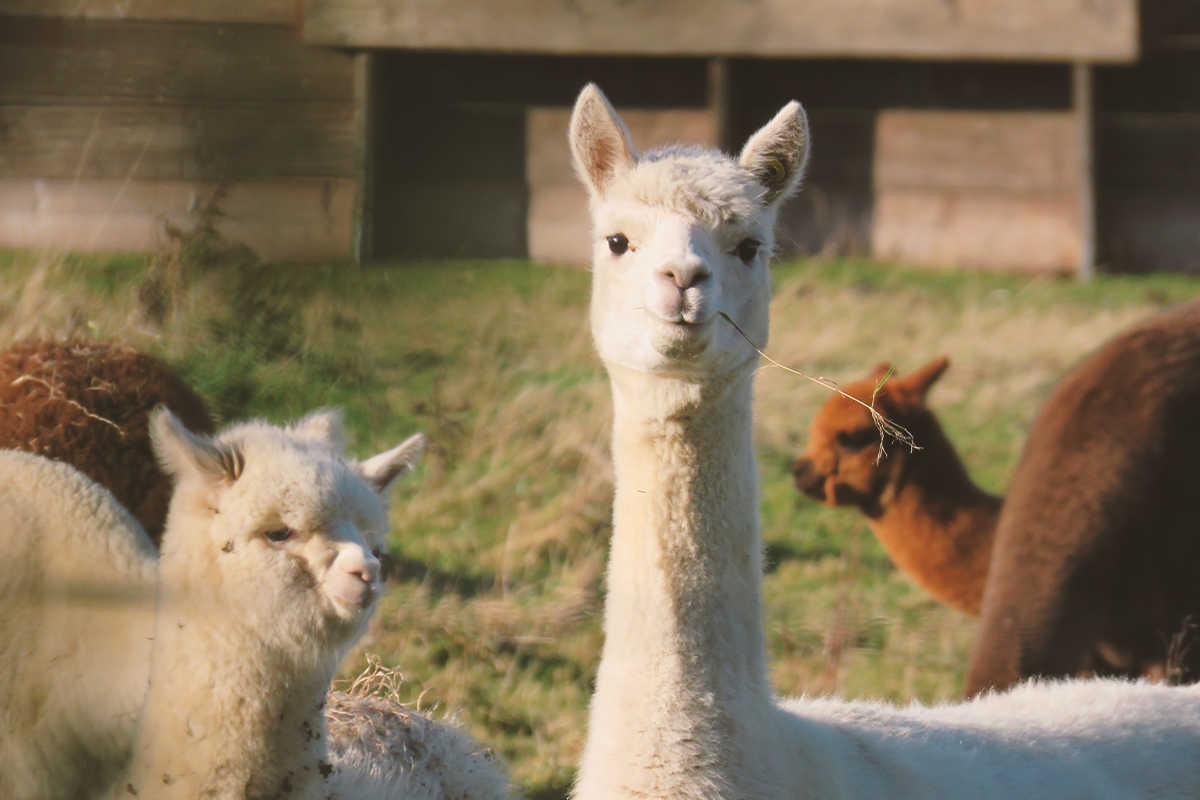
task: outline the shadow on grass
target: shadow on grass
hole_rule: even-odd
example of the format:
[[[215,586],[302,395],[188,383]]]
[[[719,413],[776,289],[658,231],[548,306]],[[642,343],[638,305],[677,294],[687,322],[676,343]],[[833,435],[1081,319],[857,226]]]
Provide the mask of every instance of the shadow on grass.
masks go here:
[[[571,783],[560,784],[553,783],[535,787],[531,787],[524,792],[524,796],[529,800],[566,800],[570,793],[571,787]]]
[[[426,586],[433,595],[441,595],[452,593],[464,599],[470,599],[492,590],[496,582],[495,574],[470,575],[465,573],[445,571],[419,560],[395,554],[389,554],[387,568],[388,580],[400,583],[420,583]]]

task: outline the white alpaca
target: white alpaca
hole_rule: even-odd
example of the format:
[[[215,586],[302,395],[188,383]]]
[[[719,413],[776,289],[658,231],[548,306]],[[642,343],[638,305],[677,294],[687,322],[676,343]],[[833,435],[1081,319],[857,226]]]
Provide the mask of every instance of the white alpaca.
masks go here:
[[[0,586],[0,627],[12,631],[0,651],[0,689],[18,701],[0,711],[0,797],[30,798],[95,796],[134,755],[114,794],[160,797],[322,797],[335,785],[341,797],[409,797],[387,792],[399,775],[413,781],[415,768],[429,770],[423,780],[453,787],[456,773],[478,771],[485,759],[459,732],[437,722],[386,731],[389,743],[444,752],[442,761],[417,764],[385,753],[366,763],[359,755],[380,750],[372,731],[339,729],[343,736],[325,748],[325,715],[353,713],[359,700],[335,694],[333,707],[322,713],[329,680],[343,652],[362,630],[378,592],[378,562],[368,549],[382,547],[388,529],[381,493],[420,453],[421,436],[359,465],[341,458],[338,418],[325,412],[287,431],[260,424],[238,426],[214,441],[189,435],[170,415],[160,414],[152,423],[156,449],[178,481],[160,566],[145,535],[108,493],[69,467],[24,454],[0,451],[0,554],[19,565]],[[108,579],[98,590],[88,579],[98,573]],[[160,583],[156,630],[154,589]]]
[[[1196,798],[1200,781],[1200,689],[1100,681],[1034,685],[959,706],[905,708],[830,700],[774,700],[767,678],[760,596],[761,561],[752,424],[752,376],[759,356],[721,314],[726,314],[761,348],[767,340],[772,230],[779,205],[797,186],[808,153],[808,128],[801,106],[792,102],[750,140],[736,160],[715,152],[673,147],[638,157],[621,122],[598,89],[589,85],[577,101],[569,134],[576,168],[589,191],[595,228],[594,283],[591,313],[595,345],[610,374],[614,401],[615,508],[606,600],[605,642],[575,794],[581,800],[608,798],[1152,798]]]

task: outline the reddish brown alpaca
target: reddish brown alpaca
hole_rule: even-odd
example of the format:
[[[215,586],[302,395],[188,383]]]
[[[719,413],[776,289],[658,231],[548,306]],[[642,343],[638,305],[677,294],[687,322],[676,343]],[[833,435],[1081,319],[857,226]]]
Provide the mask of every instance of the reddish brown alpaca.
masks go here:
[[[167,406],[194,432],[209,434],[215,432],[212,418],[203,400],[167,365],[153,357],[124,346],[80,341],[64,342],[36,341],[21,342],[0,353],[0,449],[17,449],[70,463],[106,488],[139,520],[156,546],[160,541],[172,487],[170,479],[160,470],[151,448],[148,431],[149,413],[160,404]]]
[[[1075,368],[1054,391],[1031,430],[1013,478],[996,531],[992,563],[965,689],[968,695],[1009,685],[1030,675],[1059,676],[1084,672],[1190,680],[1200,680],[1200,646],[1188,649],[1190,624],[1200,622],[1200,516],[1195,499],[1200,489],[1200,302],[1191,302],[1121,334]]]
[[[847,394],[873,406],[885,417],[909,430],[920,450],[911,451],[896,441],[885,441],[885,456],[877,458],[881,439],[867,409],[842,395],[833,395],[817,412],[811,425],[808,448],[792,469],[798,489],[826,504],[857,506],[867,516],[869,525],[895,563],[938,599],[973,616],[979,613],[994,531],[1003,500],[976,487],[925,400],[929,390],[949,365],[944,357],[909,375],[889,378],[875,391],[891,366],[879,364],[869,377],[844,387]]]

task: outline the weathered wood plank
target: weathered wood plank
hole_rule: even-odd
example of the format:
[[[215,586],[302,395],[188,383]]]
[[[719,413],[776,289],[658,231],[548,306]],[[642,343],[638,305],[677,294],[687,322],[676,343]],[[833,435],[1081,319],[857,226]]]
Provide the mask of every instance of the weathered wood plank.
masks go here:
[[[876,257],[914,264],[1064,272],[1077,270],[1085,254],[1081,212],[1082,162],[1076,121],[1069,112],[955,112],[885,111],[879,115],[876,128],[874,192],[876,196],[871,250]]]
[[[876,258],[920,265],[1038,272],[1075,273],[1082,255],[1078,204],[1068,199],[1009,196],[979,192],[949,192],[924,189],[892,189],[876,195],[871,254]]]
[[[1053,193],[1074,191],[1080,181],[1076,124],[1071,113],[1043,112],[974,112],[884,111],[879,114],[876,131],[875,187],[880,188],[928,188],[984,190],[1018,193]]]
[[[185,228],[194,223],[194,208],[218,189],[216,184],[179,181],[69,181],[0,179],[0,247],[54,248],[93,251],[146,251],[164,241],[164,221]],[[354,185],[350,179],[288,179],[226,184],[217,228],[230,241],[245,243],[265,259],[306,261],[349,259]]]
[[[736,4],[721,0],[680,0],[676,2],[592,0],[493,0],[487,3],[465,3],[458,0],[304,0],[304,35],[308,41],[341,46],[397,47],[525,52],[756,56],[890,56],[927,58],[1089,60],[1130,61],[1138,52],[1137,0],[961,0],[951,3],[940,0],[766,0]]]
[[[313,176],[350,177],[354,176],[353,109],[349,103],[266,103],[212,106],[0,106],[0,174],[7,178],[102,178],[238,180],[264,176]]]
[[[135,98],[159,102],[189,102],[253,100],[286,101],[352,101],[353,92],[352,58],[348,54],[299,42],[293,31],[285,27],[254,25],[203,25],[169,22],[102,22],[16,17],[0,20],[0,103],[59,103],[64,96],[95,98]]]
[[[205,22],[232,22],[270,24],[295,24],[298,10],[295,0],[0,0],[0,15],[99,19],[142,20],[167,20]]]
[[[539,261],[573,264],[586,264],[591,262],[591,226],[586,194],[573,173],[567,136],[570,109],[553,107],[529,108],[526,115],[526,181],[529,187],[528,248],[530,258]],[[712,109],[662,110],[622,109],[620,113],[628,127],[636,147],[640,150],[681,142],[716,146],[718,120]]]

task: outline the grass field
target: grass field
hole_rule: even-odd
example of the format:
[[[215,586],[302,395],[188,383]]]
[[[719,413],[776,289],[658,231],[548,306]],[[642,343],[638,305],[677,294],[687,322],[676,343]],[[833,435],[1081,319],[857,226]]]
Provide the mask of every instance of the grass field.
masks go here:
[[[423,467],[393,493],[395,574],[368,636],[343,669],[350,677],[375,653],[405,673],[404,697],[437,714],[452,714],[507,761],[514,779],[532,797],[557,797],[569,786],[584,734],[586,706],[601,647],[600,615],[612,482],[607,440],[611,414],[606,379],[591,349],[586,312],[589,276],[585,271],[509,262],[422,263],[365,268],[261,266],[234,250],[191,252],[186,247],[151,257],[78,257],[19,252],[0,253],[0,344],[38,333],[113,338],[156,352],[175,364],[228,421],[254,415],[282,422],[323,404],[344,406],[359,454],[368,454],[421,429],[432,444]],[[1058,280],[910,271],[863,261],[790,262],[776,266],[770,355],[793,368],[841,381],[857,378],[880,360],[893,360],[902,373],[946,353],[953,365],[931,398],[978,483],[1001,492],[1039,403],[1069,366],[1111,335],[1164,306],[1200,295],[1200,282],[1182,278],[1102,278],[1086,286]],[[803,501],[790,486],[789,463],[803,447],[808,420],[829,391],[780,370],[764,369],[757,384],[758,440],[768,572],[765,582],[768,640],[775,683],[785,693],[839,692],[849,696],[937,700],[957,694],[972,636],[972,621],[935,603],[895,571],[856,514]]]

